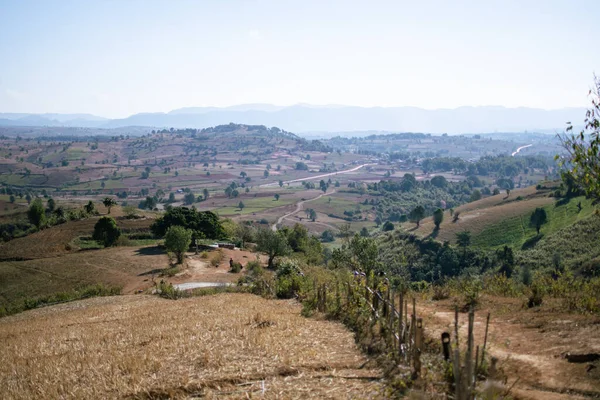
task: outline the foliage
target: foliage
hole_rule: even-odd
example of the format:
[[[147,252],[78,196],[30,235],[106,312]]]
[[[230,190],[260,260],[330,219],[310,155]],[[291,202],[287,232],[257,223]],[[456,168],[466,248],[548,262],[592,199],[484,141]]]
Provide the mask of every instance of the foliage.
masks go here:
[[[292,250],[289,245],[284,232],[280,231],[274,232],[267,228],[262,228],[257,231],[256,239],[258,251],[265,252],[268,256],[268,267],[273,268],[273,261],[275,257],[288,255]]]
[[[181,226],[174,225],[169,227],[165,235],[165,247],[176,255],[178,264],[182,264],[184,255],[187,250],[188,250],[191,243],[192,235],[192,231]]]
[[[117,204],[116,200],[110,197],[105,197],[102,201],[103,205],[108,209],[108,214],[110,214],[111,210],[111,208]]]
[[[93,202],[91,200],[84,206],[84,210],[89,214],[93,214],[95,210],[95,206]]]
[[[537,232],[538,236],[542,225],[546,223],[548,219],[547,214],[544,208],[539,208],[538,206],[531,215],[530,220],[530,226],[535,228]]]
[[[591,106],[586,113],[584,129],[578,135],[572,134],[573,127],[570,123],[566,130],[565,134],[559,136],[563,146],[567,152],[567,155],[562,157],[558,156],[556,158],[560,160],[560,166],[568,166],[568,177],[573,179],[588,195],[596,199],[600,199],[600,89],[600,80],[595,76],[594,88],[589,91],[591,99]]]
[[[164,237],[168,228],[175,225],[185,227],[193,232],[193,239],[207,238],[216,239],[225,238],[225,233],[223,227],[217,215],[209,211],[198,212],[197,210],[184,207],[173,207],[166,211],[164,215],[157,219],[150,227],[151,231],[158,237]]]
[[[93,238],[95,241],[102,243],[105,247],[109,247],[115,244],[121,233],[120,229],[118,228],[115,220],[111,217],[104,216],[100,218],[94,227]]]
[[[423,206],[419,205],[418,204],[411,212],[409,216],[411,222],[417,223],[416,224],[418,228],[420,225],[420,221],[424,218],[425,214],[425,210]]]
[[[436,229],[439,229],[442,222],[443,222],[444,216],[444,211],[440,208],[438,208],[433,214],[433,221],[435,225]]]
[[[14,304],[8,307],[9,308],[0,307],[0,317],[6,316],[28,310],[50,305],[95,297],[120,295],[122,288],[109,286],[100,283],[98,284],[84,286],[68,291],[55,293],[47,296],[31,298],[26,298],[20,303]]]
[[[189,192],[184,195],[184,204],[189,205],[193,204],[194,203],[196,199],[195,195],[191,192]]]
[[[471,242],[471,234],[470,232],[465,230],[456,234],[456,238],[457,244],[461,247],[465,248],[469,246]]]
[[[388,221],[387,221],[383,224],[382,229],[382,231],[386,232],[395,230],[394,229],[394,224],[392,222]]]
[[[30,205],[27,214],[29,220],[31,224],[35,225],[38,229],[42,227],[46,220],[45,210],[41,198],[36,198]]]

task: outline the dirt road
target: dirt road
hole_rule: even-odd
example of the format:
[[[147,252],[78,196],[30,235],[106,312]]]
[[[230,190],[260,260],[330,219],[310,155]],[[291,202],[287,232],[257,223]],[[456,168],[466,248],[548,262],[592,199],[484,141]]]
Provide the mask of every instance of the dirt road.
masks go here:
[[[330,195],[334,193],[335,193],[335,189],[328,193],[325,193],[319,195],[319,196],[306,200],[302,200],[296,203],[296,209],[293,211],[284,215],[278,219],[276,223],[271,226],[272,230],[275,231],[277,230],[277,225],[282,224],[283,220],[303,210],[303,207],[304,203],[314,201],[320,199],[321,197]]]
[[[283,182],[283,184],[287,184],[304,181],[310,180],[314,180],[341,174],[344,174],[356,171],[359,169],[369,165],[375,165],[371,164],[366,163],[368,164],[363,164],[358,166],[351,169],[330,173],[302,178],[286,181]],[[258,187],[269,187],[278,185],[279,184],[276,182],[261,185]]]
[[[511,299],[516,300],[515,304],[503,304],[506,308],[502,314],[492,313],[488,338],[488,353],[498,358],[500,370],[506,375],[508,388],[516,382],[511,392],[516,398],[537,400],[548,399],[579,399],[600,398],[600,375],[598,366],[591,363],[569,363],[564,357],[565,353],[584,354],[600,352],[600,328],[598,319],[573,314],[543,313],[522,309],[518,299]],[[443,331],[454,332],[454,313],[450,304],[446,302],[425,302],[421,301],[417,311],[424,319],[426,330],[431,337],[438,339]],[[475,327],[475,345],[483,345],[487,309],[476,312]],[[459,336],[463,345],[467,336],[467,314],[459,313]]]

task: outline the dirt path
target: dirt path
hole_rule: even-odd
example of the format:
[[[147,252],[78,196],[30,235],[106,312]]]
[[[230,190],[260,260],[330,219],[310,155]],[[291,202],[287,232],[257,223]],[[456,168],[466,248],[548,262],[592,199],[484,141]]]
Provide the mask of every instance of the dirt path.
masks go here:
[[[587,363],[576,364],[568,363],[564,356],[568,352],[582,354],[600,351],[600,328],[597,321],[583,320],[579,321],[577,315],[567,315],[573,319],[563,319],[557,314],[539,319],[525,315],[528,311],[521,311],[513,305],[512,311],[498,316],[492,315],[488,338],[488,353],[498,358],[500,370],[506,375],[508,388],[516,382],[511,392],[519,398],[536,400],[549,399],[579,399],[600,398],[600,375],[597,367]],[[424,323],[431,337],[438,339],[443,331],[454,332],[454,311],[446,304],[427,302],[421,302],[417,310],[424,319]],[[475,344],[481,346],[483,342],[487,310],[476,312],[475,327]],[[463,344],[467,335],[467,314],[459,313],[459,336]]]
[[[277,225],[282,224],[283,220],[303,210],[303,207],[304,203],[314,201],[320,199],[321,197],[330,195],[335,193],[335,189],[328,193],[325,193],[319,195],[319,196],[306,200],[302,200],[296,203],[296,209],[293,211],[284,215],[278,219],[276,223],[271,226],[272,230],[275,231],[277,230]]]
[[[522,146],[518,148],[517,149],[516,151],[511,154],[512,157],[513,155],[513,157],[517,154],[522,150],[529,147],[533,146],[533,144],[527,144],[529,145]]]
[[[366,163],[368,164],[363,164],[351,169],[330,173],[302,178],[286,181],[283,182],[283,184],[287,184],[304,181],[311,180],[319,179],[340,174],[344,174],[356,171],[359,169],[369,165],[373,165],[375,164],[370,164]],[[258,187],[268,187],[278,185],[277,181],[272,183],[264,184]]]

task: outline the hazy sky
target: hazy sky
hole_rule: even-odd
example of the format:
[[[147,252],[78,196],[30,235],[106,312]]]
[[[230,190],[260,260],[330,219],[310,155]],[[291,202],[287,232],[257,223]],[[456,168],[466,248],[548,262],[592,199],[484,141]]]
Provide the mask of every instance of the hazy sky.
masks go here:
[[[247,103],[270,103],[280,105],[302,103],[371,106],[414,106],[428,108],[452,108],[465,105],[493,105],[553,108],[587,105],[587,91],[592,84],[594,71],[600,74],[600,54],[595,47],[600,33],[598,0],[532,1],[489,0],[461,1],[284,1],[197,1],[102,0],[54,1],[0,0],[0,112],[85,112],[110,117],[121,117],[140,112],[168,111],[184,106],[223,106]]]

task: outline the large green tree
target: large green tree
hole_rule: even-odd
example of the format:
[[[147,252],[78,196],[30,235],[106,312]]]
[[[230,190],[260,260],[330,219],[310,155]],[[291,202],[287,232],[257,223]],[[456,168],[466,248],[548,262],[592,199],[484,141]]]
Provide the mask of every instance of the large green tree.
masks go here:
[[[185,252],[188,250],[191,243],[192,237],[193,232],[192,231],[181,226],[170,226],[165,235],[165,246],[168,250],[176,255],[178,264],[182,263]]]
[[[267,228],[263,228],[258,230],[257,234],[256,234],[257,250],[266,253],[268,257],[268,264],[269,268],[273,268],[273,261],[275,257],[288,255],[291,251],[291,249],[288,243],[287,238],[283,232],[275,232]]]
[[[40,198],[36,198],[30,205],[27,214],[29,220],[31,224],[35,225],[38,229],[42,227],[46,221],[45,210],[44,206]]]
[[[440,226],[443,221],[444,217],[444,211],[440,208],[438,208],[433,214],[433,221],[435,225],[436,229],[440,230]]]
[[[530,217],[530,226],[535,228],[538,235],[539,235],[540,231],[542,225],[546,223],[548,219],[547,214],[544,208],[539,208],[539,207],[534,210]]]
[[[420,221],[424,218],[425,214],[425,210],[423,206],[419,205],[418,204],[411,212],[409,217],[411,221],[412,222],[416,223],[417,227],[421,226],[420,225]]]
[[[111,217],[105,216],[100,218],[94,227],[94,230],[92,238],[97,241],[101,243],[106,247],[109,247],[115,244],[121,233],[120,229],[117,226],[116,221]]]
[[[570,122],[565,133],[559,136],[563,146],[566,151],[566,155],[560,155],[556,156],[562,166],[566,167],[568,175],[585,191],[587,195],[596,199],[600,199],[600,84],[600,79],[595,76],[594,83],[594,87],[588,92],[591,100],[591,107],[587,110],[584,122],[584,128],[577,134],[573,134],[573,127]]]
[[[182,226],[193,231],[194,235],[194,239],[206,237],[212,239],[219,239],[225,237],[225,232],[219,218],[215,213],[208,211],[199,212],[199,211],[185,207],[173,207],[166,211],[164,215],[156,220],[150,227],[151,231],[158,237],[163,237],[170,226]]]

